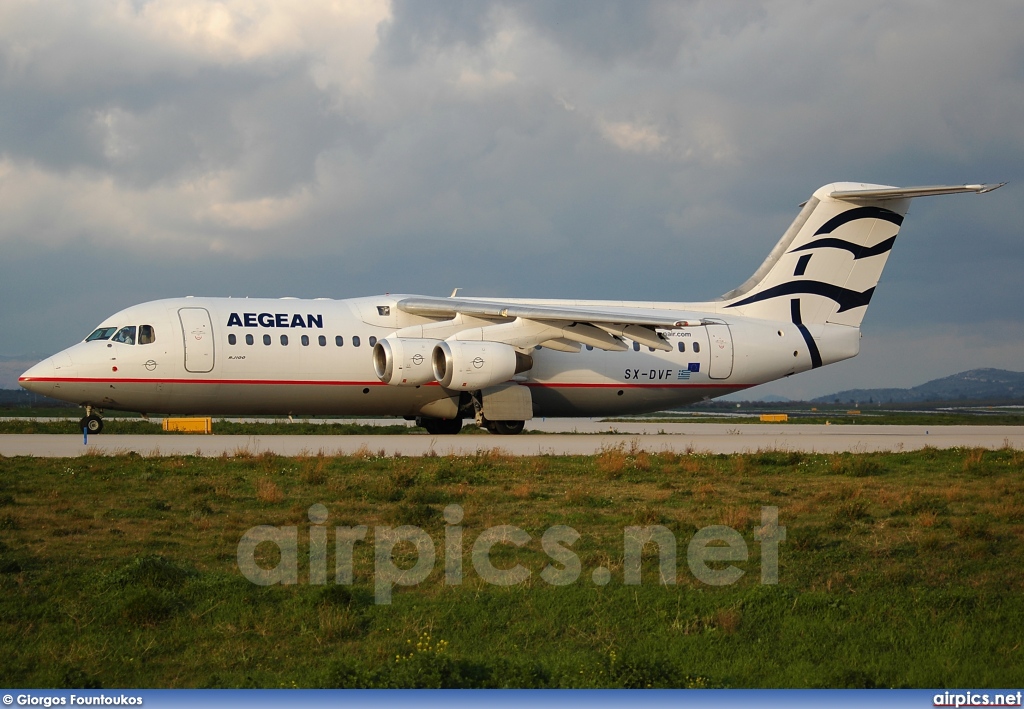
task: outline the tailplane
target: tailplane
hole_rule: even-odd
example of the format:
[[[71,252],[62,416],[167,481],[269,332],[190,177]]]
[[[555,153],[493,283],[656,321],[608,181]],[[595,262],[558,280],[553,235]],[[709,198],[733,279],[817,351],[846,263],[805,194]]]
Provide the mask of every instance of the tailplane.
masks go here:
[[[813,325],[828,323],[859,327],[912,199],[916,197],[967,192],[984,193],[998,188],[1003,184],[900,188],[856,183],[833,183],[817,190],[761,266],[744,284],[720,297],[724,308],[745,316]]]

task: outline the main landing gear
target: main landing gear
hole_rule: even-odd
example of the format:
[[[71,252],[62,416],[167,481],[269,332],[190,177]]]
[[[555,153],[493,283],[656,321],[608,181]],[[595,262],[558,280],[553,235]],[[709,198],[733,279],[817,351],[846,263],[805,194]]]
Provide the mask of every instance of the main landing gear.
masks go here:
[[[103,420],[99,415],[94,413],[91,406],[86,406],[86,416],[80,420],[79,428],[84,429],[90,434],[98,434],[102,432],[103,428]]]
[[[506,435],[515,435],[521,433],[524,429],[525,421],[492,421],[484,419],[484,423],[487,430],[493,434]]]
[[[423,428],[432,435],[455,435],[461,431],[463,424],[463,419],[443,419],[423,417],[416,417],[416,425]],[[491,433],[501,435],[515,435],[521,433],[524,429],[525,421],[491,421],[483,418],[483,427]]]
[[[454,435],[459,433],[462,428],[463,422],[461,418],[449,419],[444,419],[424,417],[417,417],[415,421],[417,426],[423,427],[427,432],[433,435]]]

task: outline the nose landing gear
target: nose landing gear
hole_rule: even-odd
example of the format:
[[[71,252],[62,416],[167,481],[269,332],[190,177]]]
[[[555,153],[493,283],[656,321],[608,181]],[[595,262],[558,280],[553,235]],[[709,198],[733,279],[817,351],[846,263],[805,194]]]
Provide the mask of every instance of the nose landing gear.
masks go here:
[[[102,432],[103,428],[103,420],[99,415],[94,413],[91,406],[86,406],[86,416],[81,419],[79,425],[79,429],[84,429],[90,434],[98,434]]]

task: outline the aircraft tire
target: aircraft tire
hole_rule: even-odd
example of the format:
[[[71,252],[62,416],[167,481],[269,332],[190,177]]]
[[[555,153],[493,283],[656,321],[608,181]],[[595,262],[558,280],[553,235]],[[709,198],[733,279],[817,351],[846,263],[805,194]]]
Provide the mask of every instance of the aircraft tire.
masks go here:
[[[425,429],[432,435],[456,435],[461,431],[463,423],[461,419],[441,419],[421,417],[417,420],[418,424]]]
[[[502,435],[516,435],[524,431],[525,421],[494,421],[492,432]]]
[[[91,415],[82,418],[80,421],[80,428],[87,430],[89,434],[95,435],[101,433],[103,429],[103,421],[101,417],[95,415]]]

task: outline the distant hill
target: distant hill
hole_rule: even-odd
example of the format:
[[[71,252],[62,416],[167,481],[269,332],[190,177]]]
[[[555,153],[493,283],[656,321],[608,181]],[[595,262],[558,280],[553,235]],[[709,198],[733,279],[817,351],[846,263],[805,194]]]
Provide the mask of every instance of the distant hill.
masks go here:
[[[891,403],[895,404],[967,400],[996,401],[1024,400],[1024,373],[995,369],[974,369],[931,381],[918,386],[904,389],[898,388],[858,389],[847,390],[814,399],[812,403]]]

